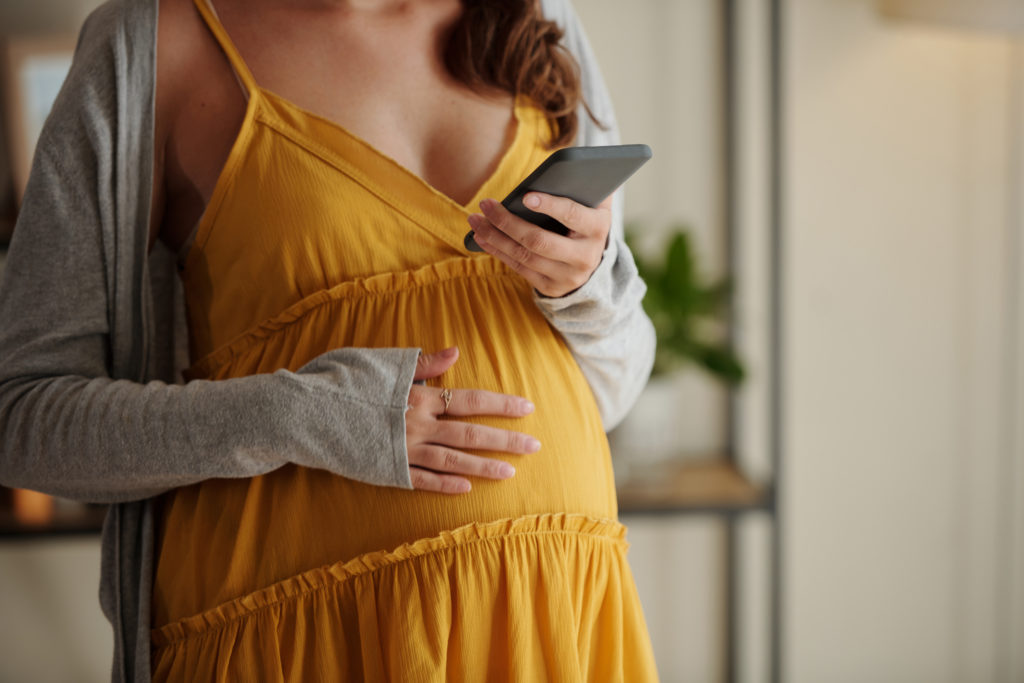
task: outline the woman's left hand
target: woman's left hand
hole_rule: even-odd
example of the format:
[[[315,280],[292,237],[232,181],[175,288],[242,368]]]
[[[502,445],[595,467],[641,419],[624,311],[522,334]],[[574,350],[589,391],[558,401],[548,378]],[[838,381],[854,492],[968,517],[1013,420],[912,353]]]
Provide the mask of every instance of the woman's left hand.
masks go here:
[[[480,247],[519,273],[542,295],[555,298],[567,295],[585,284],[601,261],[611,225],[611,196],[594,209],[568,199],[538,192],[530,192],[524,198],[524,203],[530,210],[553,217],[571,230],[567,236],[548,231],[512,214],[499,202],[487,198],[480,203],[482,214],[471,214],[468,219]]]

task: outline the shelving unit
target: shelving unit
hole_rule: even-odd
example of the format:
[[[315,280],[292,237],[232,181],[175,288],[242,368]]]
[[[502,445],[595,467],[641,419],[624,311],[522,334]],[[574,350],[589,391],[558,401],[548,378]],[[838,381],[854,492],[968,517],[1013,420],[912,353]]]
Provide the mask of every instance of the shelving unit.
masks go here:
[[[683,459],[659,463],[645,468],[618,486],[619,515],[628,525],[630,518],[685,516],[702,516],[722,519],[725,525],[726,541],[722,560],[726,573],[722,608],[725,615],[722,678],[726,683],[737,682],[741,655],[740,644],[741,618],[739,567],[744,553],[737,531],[738,519],[751,514],[762,514],[771,521],[768,565],[762,569],[769,574],[770,592],[769,597],[768,671],[767,679],[773,683],[780,682],[781,635],[778,630],[781,621],[779,612],[781,588],[780,559],[780,540],[776,483],[772,481],[764,484],[756,484],[738,468],[733,457],[725,456],[719,459],[703,461]]]
[[[692,514],[735,514],[750,511],[769,511],[773,503],[772,487],[758,485],[749,480],[727,457],[715,460],[697,461],[682,459],[653,464],[638,471],[618,488],[619,509],[621,515],[649,515],[687,513]]]

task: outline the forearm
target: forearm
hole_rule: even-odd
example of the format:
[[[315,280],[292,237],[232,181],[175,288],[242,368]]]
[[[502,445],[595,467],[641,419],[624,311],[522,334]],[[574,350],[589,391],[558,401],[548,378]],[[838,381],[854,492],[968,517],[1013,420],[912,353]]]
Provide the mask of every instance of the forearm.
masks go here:
[[[35,489],[70,498],[96,502],[119,502],[148,497],[169,489],[212,478],[253,477],[291,462],[379,485],[410,486],[405,445],[404,411],[418,353],[416,349],[350,349],[328,352],[295,373],[285,371],[220,382],[195,381],[184,386],[71,376],[11,378],[0,384],[0,481],[7,485]]]
[[[638,275],[631,254],[621,240],[612,237],[601,263],[585,285],[571,294],[557,299],[537,297],[537,305],[553,327],[562,334],[594,393],[606,431],[617,425],[633,405],[647,381],[653,364],[655,343],[654,329],[641,304],[646,287]]]

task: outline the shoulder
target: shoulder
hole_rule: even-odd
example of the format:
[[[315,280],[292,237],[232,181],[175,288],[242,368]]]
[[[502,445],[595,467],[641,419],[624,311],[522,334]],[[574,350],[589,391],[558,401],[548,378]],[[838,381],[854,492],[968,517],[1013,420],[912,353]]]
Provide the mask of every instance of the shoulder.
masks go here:
[[[229,64],[191,0],[159,0],[159,29],[157,34],[158,54],[156,62],[156,113],[158,139],[165,137],[183,120],[191,125],[189,106],[199,101],[204,103],[203,109],[210,109],[209,104],[232,100],[239,90]]]
[[[153,58],[155,51],[157,16],[157,0],[108,0],[88,15],[79,34],[70,78],[89,76],[94,78],[109,77],[116,79],[136,79],[152,73]]]
[[[157,72],[157,81],[160,89],[170,92],[177,92],[187,89],[190,78],[201,77],[204,70],[196,68],[208,61],[208,54],[213,43],[207,35],[207,30],[196,9],[192,0],[156,0],[158,4],[159,26],[156,37],[158,47]]]

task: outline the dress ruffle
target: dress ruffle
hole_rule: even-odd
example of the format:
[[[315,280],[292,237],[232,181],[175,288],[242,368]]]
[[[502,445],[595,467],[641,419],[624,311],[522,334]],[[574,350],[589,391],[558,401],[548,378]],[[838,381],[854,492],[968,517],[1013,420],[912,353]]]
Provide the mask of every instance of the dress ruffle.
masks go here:
[[[620,523],[569,514],[548,514],[466,526],[386,552],[369,553],[345,562],[308,571],[202,613],[164,626],[153,632],[154,680],[365,681],[649,681],[657,677],[648,653],[646,630],[626,561],[625,529]],[[318,643],[316,648],[300,646],[306,641]]]
[[[184,374],[187,380],[220,378],[226,368],[238,365],[241,358],[255,354],[265,355],[268,341],[281,337],[291,329],[298,327],[294,334],[307,335],[310,329],[331,329],[330,325],[319,325],[307,319],[317,314],[332,315],[336,307],[383,298],[388,299],[374,312],[378,315],[387,311],[386,306],[412,290],[423,288],[436,288],[455,281],[463,281],[478,287],[482,281],[496,278],[508,281],[507,288],[516,287],[513,271],[496,259],[459,257],[427,265],[411,271],[389,272],[345,282],[310,295],[296,302],[277,315],[254,326],[194,363]],[[294,347],[281,340],[274,340],[285,350],[292,353]]]

